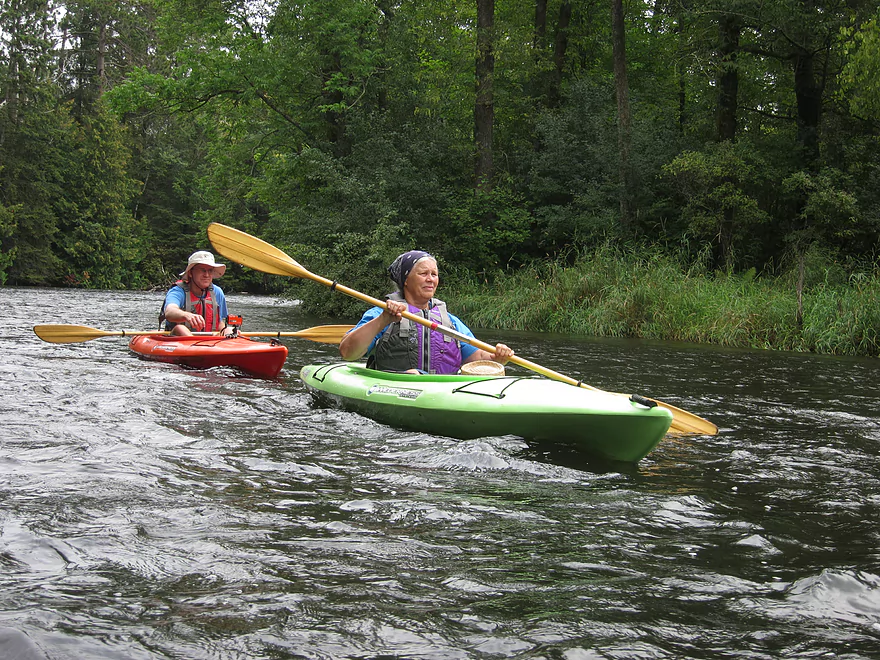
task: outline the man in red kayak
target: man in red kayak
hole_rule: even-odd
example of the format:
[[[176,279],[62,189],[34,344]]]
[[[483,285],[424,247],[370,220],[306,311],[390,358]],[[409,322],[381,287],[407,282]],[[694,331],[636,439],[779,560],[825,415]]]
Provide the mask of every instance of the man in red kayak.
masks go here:
[[[160,315],[160,320],[164,320],[166,330],[170,330],[173,335],[190,335],[194,332],[218,332],[226,336],[231,336],[235,328],[227,324],[228,312],[225,296],[221,288],[212,282],[225,273],[226,265],[215,263],[213,253],[206,251],[196,251],[189,257],[186,269],[180,275],[181,279],[167,292]]]

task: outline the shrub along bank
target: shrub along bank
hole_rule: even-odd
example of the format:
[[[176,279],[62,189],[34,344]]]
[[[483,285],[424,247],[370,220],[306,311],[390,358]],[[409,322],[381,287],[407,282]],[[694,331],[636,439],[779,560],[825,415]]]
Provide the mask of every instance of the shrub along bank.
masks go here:
[[[802,287],[800,315],[797,273],[771,277],[756,277],[753,270],[743,274],[726,274],[682,267],[672,258],[657,255],[643,258],[611,248],[602,248],[567,267],[556,263],[529,266],[509,276],[499,276],[492,285],[473,281],[450,283],[443,296],[471,327],[501,328],[607,337],[628,337],[843,355],[880,356],[880,271],[875,267],[872,272],[849,274],[833,264],[809,268],[807,281]]]

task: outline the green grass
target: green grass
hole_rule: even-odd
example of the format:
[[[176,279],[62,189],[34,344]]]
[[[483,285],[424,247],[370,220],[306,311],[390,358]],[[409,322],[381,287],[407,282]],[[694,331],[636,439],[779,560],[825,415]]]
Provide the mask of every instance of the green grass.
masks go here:
[[[500,328],[606,337],[629,337],[830,354],[880,356],[880,270],[854,277],[842,284],[819,283],[805,288],[803,296],[803,325],[797,324],[797,295],[791,277],[773,278],[688,271],[669,257],[657,256],[643,258],[608,247],[600,249],[567,268],[554,263],[524,268],[515,274],[502,276],[491,287],[475,282],[457,285],[444,292],[452,310],[473,327]]]

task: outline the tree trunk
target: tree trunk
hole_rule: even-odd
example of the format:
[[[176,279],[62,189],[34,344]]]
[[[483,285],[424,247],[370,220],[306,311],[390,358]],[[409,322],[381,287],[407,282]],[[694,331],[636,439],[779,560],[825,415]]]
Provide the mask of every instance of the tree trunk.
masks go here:
[[[106,80],[105,64],[107,43],[106,38],[106,24],[102,19],[99,28],[97,55],[97,63],[96,67],[97,71],[98,91],[100,97],[104,91]]]
[[[797,106],[797,139],[801,146],[805,171],[815,171],[820,155],[818,130],[821,115],[822,89],[815,77],[813,55],[803,52],[797,54],[794,59],[794,77]],[[806,253],[810,246],[810,214],[804,212],[806,203],[805,192],[798,201],[798,216],[803,218],[799,233],[803,236],[798,245],[797,322],[799,328],[803,328],[803,299]]]
[[[336,157],[343,157],[350,154],[350,144],[346,137],[346,126],[344,115],[336,109],[329,109],[324,112],[324,117],[326,124],[326,137],[333,146],[333,152]],[[334,75],[342,71],[341,55],[337,51],[327,52],[323,53],[330,62],[326,69],[322,73],[322,90],[321,94],[324,104],[331,107],[340,105],[344,100],[343,93],[337,89],[329,89],[327,83],[332,79]]]
[[[814,73],[814,60],[812,55],[808,53],[800,53],[794,59],[794,73],[795,91],[797,103],[797,136],[802,148],[807,169],[812,170],[820,158],[818,133],[821,110],[821,101],[822,91],[820,85],[816,81]]]
[[[719,18],[719,61],[720,75],[718,81],[718,99],[716,111],[716,137],[719,142],[727,141],[732,142],[736,139],[738,102],[738,74],[736,63],[741,28],[738,21],[734,16],[727,14]],[[733,229],[735,221],[735,209],[726,205],[722,212],[721,226],[719,228],[719,248],[718,261],[729,271],[734,267],[734,258],[732,242]],[[735,176],[725,176],[723,180],[727,183],[735,183]]]
[[[9,124],[14,127],[18,121],[18,105],[21,82],[19,75],[22,56],[22,47],[20,38],[21,20],[16,15],[8,41],[8,67],[4,98]],[[0,138],[5,137],[0,134]]]
[[[562,98],[562,82],[568,44],[568,32],[571,20],[572,9],[570,0],[563,0],[560,7],[554,46],[554,69],[551,87],[548,91],[548,106],[552,108],[560,107]]]
[[[621,225],[624,230],[629,230],[632,223],[632,194],[630,157],[631,135],[631,119],[628,92],[625,40],[625,29],[622,0],[611,0],[613,65],[617,103],[618,133],[620,204]]]
[[[545,46],[546,29],[547,7],[547,0],[536,0],[535,7],[535,18],[534,27],[533,48],[536,50],[542,50]]]
[[[676,76],[678,84],[678,126],[680,135],[684,135],[687,120],[686,115],[687,110],[686,101],[687,84],[686,71],[686,66],[684,65],[686,49],[684,23],[685,12],[680,8],[676,15],[676,20],[675,33],[677,36]]]
[[[494,23],[494,0],[477,0],[476,67],[476,94],[474,116],[474,133],[476,150],[475,185],[477,190],[491,190],[493,177],[493,139],[494,117],[493,82],[494,72],[493,31]]]
[[[377,4],[381,17],[378,27],[378,35],[381,51],[383,53],[389,53],[389,33],[390,27],[394,18],[394,3],[390,0],[380,0]],[[383,111],[387,109],[388,103],[388,93],[387,88],[388,84],[385,80],[385,71],[390,68],[384,56],[380,70],[377,75],[380,81],[378,86],[377,103],[377,107]]]
[[[797,299],[796,322],[798,329],[803,329],[803,295],[805,276],[805,249],[798,249],[798,278],[796,287]]]
[[[738,74],[736,66],[736,60],[739,47],[740,27],[736,18],[728,14],[722,16],[719,21],[719,66],[721,71],[718,83],[718,103],[716,111],[716,122],[717,140],[722,141],[735,139],[737,124],[738,94]]]

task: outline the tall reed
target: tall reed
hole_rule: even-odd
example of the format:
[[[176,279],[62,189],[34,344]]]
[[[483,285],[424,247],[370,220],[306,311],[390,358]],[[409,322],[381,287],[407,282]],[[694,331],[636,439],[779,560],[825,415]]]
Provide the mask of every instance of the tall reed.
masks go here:
[[[502,328],[608,337],[631,337],[713,344],[727,346],[867,356],[880,356],[880,273],[877,269],[840,285],[820,284],[805,288],[803,325],[797,323],[797,295],[789,279],[705,272],[699,269],[686,270],[671,258],[657,254],[644,257],[606,246],[582,257],[570,268],[553,262],[526,267],[513,274],[500,276],[490,287],[476,282],[459,283],[444,293],[455,311],[473,327]]]

